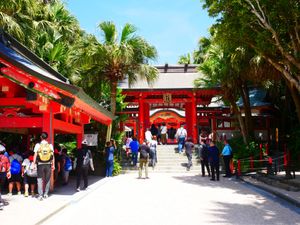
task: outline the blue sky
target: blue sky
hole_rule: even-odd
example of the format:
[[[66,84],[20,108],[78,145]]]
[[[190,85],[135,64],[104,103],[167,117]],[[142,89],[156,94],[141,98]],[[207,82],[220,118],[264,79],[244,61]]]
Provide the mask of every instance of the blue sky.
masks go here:
[[[97,25],[103,21],[113,21],[119,30],[128,22],[138,27],[137,34],[145,38],[151,44],[155,46],[158,52],[158,60],[152,64],[176,64],[180,56],[194,50],[200,37],[204,36],[208,36],[208,30],[214,20],[209,18],[206,11],[202,10],[202,6],[200,0],[65,0],[67,7],[75,17],[79,20],[81,27],[89,33],[95,34],[101,39],[100,33],[97,29]]]

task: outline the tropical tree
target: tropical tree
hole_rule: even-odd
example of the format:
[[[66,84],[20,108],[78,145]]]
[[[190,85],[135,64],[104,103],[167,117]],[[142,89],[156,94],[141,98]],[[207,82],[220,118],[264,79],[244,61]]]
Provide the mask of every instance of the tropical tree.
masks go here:
[[[280,0],[276,1],[270,0],[246,0],[242,1],[238,0],[228,1],[220,0],[202,0],[204,3],[204,8],[207,8],[210,16],[217,17],[217,22],[214,26],[218,32],[216,34],[216,38],[228,43],[235,42],[252,48],[259,56],[263,58],[278,71],[277,75],[284,79],[286,85],[289,89],[295,105],[299,122],[300,120],[300,66],[300,59],[299,55],[300,45],[299,31],[300,13],[300,4],[298,0]]]
[[[95,88],[92,92],[99,92],[93,94],[101,96],[101,87],[105,84],[109,84],[111,97],[110,108],[112,113],[116,114],[116,96],[118,83],[126,78],[128,79],[130,85],[136,81],[139,76],[150,83],[155,80],[159,72],[156,68],[148,64],[148,60],[154,60],[157,55],[156,49],[141,37],[135,34],[136,29],[133,25],[126,23],[119,35],[115,25],[113,22],[102,22],[98,26],[102,34],[103,38],[100,42],[93,36],[89,36],[79,44],[77,54],[73,56],[74,61],[80,64],[87,71],[92,73],[86,73],[81,82],[85,82],[91,87]]]

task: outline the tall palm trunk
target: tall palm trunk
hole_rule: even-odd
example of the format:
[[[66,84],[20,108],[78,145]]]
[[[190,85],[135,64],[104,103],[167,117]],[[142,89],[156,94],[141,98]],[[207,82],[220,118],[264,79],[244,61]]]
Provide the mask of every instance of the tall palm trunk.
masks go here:
[[[116,103],[117,87],[117,83],[116,81],[112,81],[111,84],[111,112],[114,116],[116,113]]]

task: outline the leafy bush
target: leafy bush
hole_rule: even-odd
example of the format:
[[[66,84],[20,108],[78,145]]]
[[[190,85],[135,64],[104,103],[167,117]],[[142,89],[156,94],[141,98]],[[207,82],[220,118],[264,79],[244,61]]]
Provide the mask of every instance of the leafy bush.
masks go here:
[[[122,170],[122,168],[118,160],[115,158],[114,161],[114,163],[113,176],[116,176],[120,174]]]

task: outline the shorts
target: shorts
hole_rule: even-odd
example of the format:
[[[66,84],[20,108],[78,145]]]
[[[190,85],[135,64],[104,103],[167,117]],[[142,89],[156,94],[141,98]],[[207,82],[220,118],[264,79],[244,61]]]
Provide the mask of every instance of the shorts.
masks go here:
[[[24,180],[24,184],[37,184],[37,177],[31,177],[26,174],[25,173]]]
[[[22,178],[21,179],[21,174],[11,174],[11,176],[8,180],[9,184],[11,182],[21,182]]]

